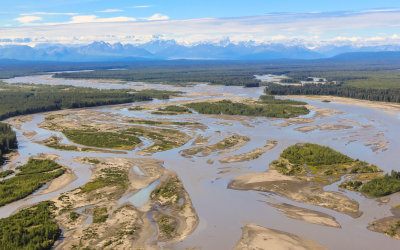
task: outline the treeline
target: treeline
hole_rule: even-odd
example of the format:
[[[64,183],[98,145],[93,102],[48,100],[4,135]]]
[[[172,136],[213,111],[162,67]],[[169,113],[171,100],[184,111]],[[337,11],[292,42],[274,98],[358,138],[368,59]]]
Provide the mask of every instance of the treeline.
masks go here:
[[[235,86],[258,87],[261,81],[256,79],[255,78],[251,71],[228,69],[217,70],[209,68],[197,68],[192,70],[189,68],[179,68],[175,69],[140,69],[118,70],[100,70],[80,72],[68,72],[55,74],[54,77],[59,78],[84,79],[117,79],[126,81],[173,84],[198,83],[206,83],[230,86]]]
[[[26,164],[16,168],[20,171],[13,177],[0,181],[0,207],[12,202],[19,200],[26,197],[43,186],[49,181],[58,177],[62,175],[66,170],[59,165],[55,161],[48,160],[30,159]]]
[[[341,85],[316,85],[294,86],[286,86],[275,84],[271,84],[266,87],[265,92],[270,95],[327,95],[352,98],[365,100],[376,101],[393,102],[400,103],[400,88],[379,89],[363,88],[352,87]]]
[[[56,222],[52,211],[55,207],[53,202],[45,201],[40,203],[17,213],[6,218],[0,219],[0,249],[4,250],[13,249],[40,250],[51,249],[55,242],[61,234],[61,230],[58,226]]]
[[[307,143],[300,145],[294,145],[285,149],[280,156],[287,159],[294,164],[305,164],[313,166],[327,165],[349,163],[354,162],[354,160],[347,156],[341,153],[336,151],[329,147],[323,146],[316,144]]]
[[[126,103],[138,101],[148,101],[154,98],[163,99],[167,99],[171,95],[176,95],[177,92],[150,90],[145,90],[131,93],[133,90],[102,90],[91,88],[64,86],[32,85],[12,85],[0,83],[0,120],[19,115],[48,111],[70,108],[77,108]]]
[[[293,100],[287,99],[276,99],[275,96],[271,95],[263,95],[259,97],[261,103],[266,104],[280,104],[297,105],[307,105],[307,103],[306,102]]]
[[[392,170],[391,175],[386,174],[384,177],[371,180],[363,185],[362,186],[360,191],[374,197],[379,197],[389,195],[393,193],[400,192],[400,172],[397,172]]]
[[[68,72],[56,74],[55,77],[68,78],[109,79],[120,79],[130,81],[161,82],[165,83],[176,84],[188,83],[193,82],[198,83],[205,82],[213,84],[246,86],[247,87],[255,87],[261,85],[261,81],[255,79],[254,75],[274,74],[275,75],[285,75],[290,78],[282,80],[285,82],[295,83],[305,80],[310,77],[318,77],[325,78],[329,81],[335,81],[352,85],[351,81],[359,81],[356,86],[363,87],[364,81],[369,80],[365,83],[370,87],[378,84],[382,87],[400,84],[400,78],[396,75],[397,71],[400,67],[400,60],[390,61],[381,60],[379,61],[359,59],[361,60],[337,60],[323,59],[321,60],[284,60],[262,61],[176,61],[154,62],[127,63],[125,70],[107,70],[101,69],[89,72]]]
[[[9,125],[4,123],[0,123],[0,165],[2,164],[4,160],[3,155],[8,153],[12,150],[16,148],[17,148],[17,141],[15,132],[12,129]]]
[[[291,105],[279,104],[253,105],[241,103],[235,103],[229,100],[224,100],[217,102],[211,103],[207,102],[191,103],[184,105],[190,108],[201,114],[221,114],[230,115],[253,116],[258,116],[280,118],[285,118],[296,117],[300,115],[304,115],[309,113],[309,111],[306,107],[302,106],[293,106]]]

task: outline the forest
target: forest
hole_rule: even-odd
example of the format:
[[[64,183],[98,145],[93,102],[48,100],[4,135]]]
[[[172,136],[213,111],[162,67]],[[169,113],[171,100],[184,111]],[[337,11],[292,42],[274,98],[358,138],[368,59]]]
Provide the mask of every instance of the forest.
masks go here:
[[[178,67],[156,68],[140,68],[120,70],[100,70],[80,72],[70,73],[58,73],[53,76],[57,78],[88,79],[115,79],[127,81],[140,82],[159,83],[179,85],[184,85],[192,83],[206,83],[233,86],[258,87],[261,82],[254,77],[254,73],[261,73],[258,71],[254,71],[251,69],[242,69],[239,67],[226,68],[216,67],[215,68],[199,66],[200,67],[187,67]]]
[[[275,104],[259,105],[253,104],[235,103],[229,100],[223,100],[221,101],[212,103],[208,102],[190,103],[184,105],[190,108],[201,114],[220,114],[231,115],[254,116],[258,116],[280,118],[285,118],[296,117],[300,115],[305,115],[309,113],[309,111],[306,107],[302,106],[295,106],[283,104]]]
[[[19,84],[15,85],[0,83],[0,120],[19,115],[70,108],[77,108],[126,103],[138,101],[148,101],[154,98],[161,99],[167,99],[172,95],[177,95],[178,92],[151,90],[145,90],[134,92],[131,90],[101,90],[92,88],[88,88],[65,86],[59,86],[39,85]]]
[[[294,145],[287,148],[282,152],[281,157],[288,159],[291,163],[296,164],[305,164],[313,166],[328,165],[337,164],[350,163],[354,161],[354,160],[347,156],[328,147],[310,143],[306,143],[301,145]]]
[[[283,81],[298,82],[306,79],[310,77],[320,77],[350,86],[362,88],[396,88],[400,87],[400,77],[397,70],[400,68],[400,60],[392,57],[387,60],[379,59],[375,57],[365,58],[336,58],[313,60],[281,60],[259,61],[197,61],[185,60],[149,62],[127,62],[123,70],[106,70],[105,68],[87,72],[65,72],[56,74],[55,77],[68,78],[107,79],[117,79],[129,81],[142,81],[146,82],[174,84],[206,83],[226,85],[233,85],[251,87],[255,87],[265,84],[254,77],[256,75],[272,74],[277,75],[285,75],[289,78]]]
[[[384,177],[371,180],[363,185],[362,186],[360,191],[371,196],[375,197],[379,197],[389,195],[393,193],[400,192],[400,172],[392,171],[390,175],[386,174]]]
[[[49,201],[45,201],[18,212],[6,218],[0,219],[0,249],[4,250],[12,249],[35,250],[42,250],[51,249],[57,239],[62,234],[56,222],[52,211],[55,207],[53,203]]]
[[[382,88],[378,89],[370,88],[362,88],[354,87],[343,85],[316,85],[294,86],[286,86],[275,84],[269,84],[265,89],[265,93],[271,95],[327,95],[352,98],[366,100],[374,101],[393,102],[400,103],[400,88]]]
[[[0,123],[0,165],[4,162],[4,158],[3,155],[8,153],[17,148],[17,141],[15,132],[12,129],[9,125],[4,123]]]
[[[50,160],[30,159],[26,164],[16,168],[20,171],[11,178],[0,181],[0,207],[12,202],[26,197],[34,192],[44,185],[49,181],[58,177],[62,175],[66,170],[59,165],[55,162]]]
[[[260,101],[260,103],[265,104],[279,104],[296,105],[307,105],[307,103],[306,102],[293,100],[287,99],[276,99],[275,96],[271,95],[263,95],[259,97]]]

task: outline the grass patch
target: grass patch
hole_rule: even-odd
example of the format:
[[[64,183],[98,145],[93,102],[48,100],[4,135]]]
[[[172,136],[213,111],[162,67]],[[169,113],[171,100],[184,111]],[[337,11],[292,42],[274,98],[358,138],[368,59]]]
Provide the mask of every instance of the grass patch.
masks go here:
[[[195,155],[201,153],[202,153],[202,156],[206,156],[215,151],[219,151],[227,149],[232,148],[241,143],[242,142],[247,142],[251,139],[249,138],[244,136],[236,135],[232,135],[232,136],[225,138],[221,141],[215,144],[196,147],[183,150],[182,153],[184,155]]]
[[[176,223],[173,217],[169,216],[162,216],[157,222],[158,225],[161,233],[168,238],[172,237],[176,227],[175,225]]]
[[[154,132],[149,130],[138,128],[132,128],[122,131],[123,134],[146,137],[152,139],[155,143],[150,147],[145,149],[145,151],[154,152],[159,152],[169,150],[178,147],[182,146],[186,141],[180,140],[186,136],[177,130],[167,129],[161,129],[157,131],[159,132]]]
[[[164,199],[172,201],[174,204],[178,203],[180,196],[180,194],[182,191],[181,183],[179,179],[175,177],[176,178],[172,178],[166,182],[158,188],[152,191],[151,196],[149,196],[153,199],[158,199],[161,197]]]
[[[107,210],[107,208],[105,207],[100,207],[102,208],[96,207],[93,211],[93,223],[102,223],[106,221],[108,217]]]
[[[188,122],[184,122],[166,121],[162,121],[144,120],[131,120],[128,122],[138,124],[155,125],[179,125],[183,126],[188,125],[197,125],[201,123],[194,122],[196,123]]]
[[[70,140],[78,144],[87,146],[103,148],[120,149],[124,150],[133,148],[142,141],[138,138],[133,136],[111,132],[95,132],[84,130],[63,130],[63,134]]]
[[[123,189],[127,188],[128,179],[128,175],[127,171],[119,169],[120,168],[114,167],[110,167],[112,168],[102,169],[100,170],[101,172],[100,176],[94,180],[87,183],[83,186],[80,188],[83,193],[89,192],[108,186],[119,186]]]

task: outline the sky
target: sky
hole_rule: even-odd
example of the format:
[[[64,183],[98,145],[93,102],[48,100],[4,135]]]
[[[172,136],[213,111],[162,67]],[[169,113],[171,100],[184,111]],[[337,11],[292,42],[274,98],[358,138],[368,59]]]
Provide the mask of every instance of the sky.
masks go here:
[[[243,42],[266,43],[301,43],[309,47],[332,44],[337,45],[367,46],[400,44],[400,0],[276,0],[132,0],[16,0],[12,1],[0,0],[0,45],[23,44],[33,46],[44,43],[87,44],[96,41],[131,43],[143,43],[156,39],[173,40],[185,44],[194,44],[202,42],[211,42],[230,41],[236,43]]]

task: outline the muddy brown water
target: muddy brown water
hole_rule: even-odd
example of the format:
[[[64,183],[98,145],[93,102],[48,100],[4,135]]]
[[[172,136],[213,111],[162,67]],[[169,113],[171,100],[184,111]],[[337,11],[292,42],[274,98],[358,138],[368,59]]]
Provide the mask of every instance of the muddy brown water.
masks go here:
[[[232,249],[241,236],[241,227],[249,223],[283,231],[311,239],[331,249],[400,249],[400,241],[385,236],[365,229],[369,223],[376,219],[391,215],[390,206],[400,203],[400,195],[392,194],[390,203],[382,204],[373,199],[368,199],[356,192],[338,190],[338,182],[324,188],[328,190],[342,192],[360,203],[360,209],[365,214],[355,219],[331,210],[315,206],[298,203],[274,194],[263,192],[229,190],[227,186],[232,178],[252,172],[261,172],[266,170],[270,162],[276,159],[285,148],[299,142],[310,142],[329,146],[352,157],[375,164],[387,172],[400,169],[398,162],[400,155],[400,113],[387,113],[380,109],[335,103],[324,103],[320,100],[310,99],[308,103],[316,107],[329,108],[343,112],[327,117],[315,117],[315,121],[306,125],[344,124],[343,120],[357,122],[364,126],[353,125],[352,129],[329,131],[321,131],[317,130],[305,133],[293,130],[305,124],[296,124],[285,127],[273,126],[286,121],[282,119],[255,118],[247,120],[251,127],[245,126],[239,121],[231,120],[232,126],[221,124],[218,118],[198,114],[170,116],[156,116],[144,111],[128,111],[127,108],[105,107],[91,108],[95,110],[141,119],[154,118],[168,118],[175,121],[193,119],[208,126],[206,130],[199,130],[192,134],[194,138],[198,135],[211,138],[209,143],[215,143],[234,133],[250,137],[251,141],[236,151],[222,155],[214,153],[207,157],[182,158],[178,151],[192,147],[193,140],[180,148],[154,154],[152,158],[163,160],[165,167],[177,172],[190,196],[200,219],[199,227],[184,240],[170,247],[184,249],[190,247],[199,247],[203,249]],[[44,114],[37,114],[32,121],[23,123],[20,129],[16,129],[19,143],[19,158],[12,163],[23,164],[32,156],[42,153],[60,155],[59,162],[70,167],[78,177],[75,181],[62,189],[48,194],[36,193],[24,199],[7,205],[0,208],[0,217],[5,217],[25,206],[54,197],[65,191],[73,189],[87,182],[91,175],[91,166],[74,162],[73,157],[107,157],[140,158],[136,153],[138,149],[121,154],[62,151],[45,147],[34,142],[56,135],[63,138],[63,143],[70,143],[61,133],[38,128],[38,124],[44,120]],[[210,95],[197,96],[193,99],[212,98],[213,94],[229,94],[230,96],[257,97],[263,93],[263,88],[250,88],[198,85],[184,88],[158,84],[154,85],[133,83],[119,84],[86,80],[73,80],[55,79],[48,76],[31,76],[5,80],[10,83],[22,82],[40,84],[67,84],[77,86],[105,88],[128,88],[141,89],[150,87],[154,88],[190,92],[210,92]],[[341,224],[342,228],[325,227],[288,218],[276,209],[267,205],[263,202],[282,202],[330,214]],[[231,155],[248,152],[256,148],[263,147],[267,140],[278,140],[278,145],[254,161],[224,164],[219,163],[218,159]],[[371,142],[389,142],[386,149],[374,151]],[[26,138],[22,132],[37,131],[36,135],[30,139]],[[175,102],[183,98],[173,99],[153,102]],[[313,117],[316,112],[311,112],[307,117]],[[206,163],[211,159],[213,164]]]

